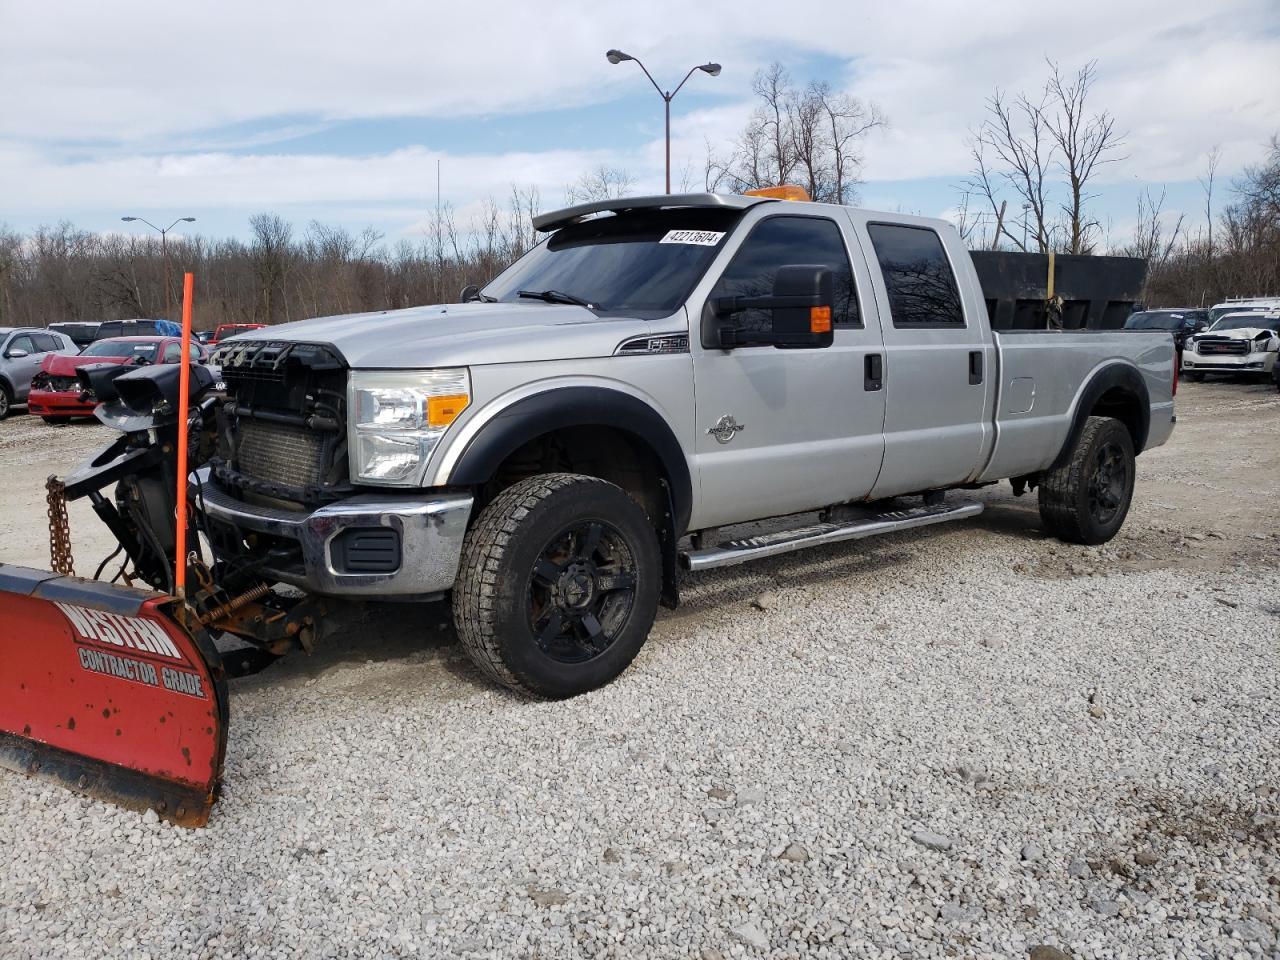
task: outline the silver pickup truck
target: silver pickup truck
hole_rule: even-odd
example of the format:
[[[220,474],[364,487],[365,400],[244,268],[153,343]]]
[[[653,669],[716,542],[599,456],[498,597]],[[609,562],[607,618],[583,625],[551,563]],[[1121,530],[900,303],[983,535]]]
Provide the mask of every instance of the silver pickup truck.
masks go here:
[[[218,413],[218,450],[201,476],[199,520],[219,563],[328,597],[426,600],[450,594],[457,633],[477,664],[496,681],[537,696],[568,696],[608,682],[632,661],[650,630],[658,604],[675,605],[680,570],[701,570],[796,549],[973,516],[982,506],[944,495],[1009,479],[1018,493],[1037,487],[1043,524],[1063,540],[1095,545],[1116,535],[1131,503],[1137,453],[1166,442],[1174,426],[1175,356],[1168,332],[992,332],[982,288],[959,235],[944,221],[822,204],[694,193],[591,203],[543,215],[534,224],[549,237],[483,288],[468,287],[460,303],[310,320],[243,334],[219,352],[228,397]],[[767,533],[735,536],[725,527],[777,517]]]

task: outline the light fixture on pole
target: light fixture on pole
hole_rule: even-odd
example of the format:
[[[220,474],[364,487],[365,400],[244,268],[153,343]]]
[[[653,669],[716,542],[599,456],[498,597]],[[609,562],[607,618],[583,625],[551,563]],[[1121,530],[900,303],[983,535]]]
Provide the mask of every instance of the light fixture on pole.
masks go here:
[[[640,67],[664,101],[665,123],[665,179],[666,193],[671,194],[670,124],[670,103],[694,71],[700,70],[711,76],[718,76],[721,71],[721,64],[712,62],[692,67],[675,89],[669,92],[664,92],[640,60],[617,49],[611,49],[606,52],[606,57],[611,64],[618,64],[624,61],[634,61]]]
[[[166,319],[172,319],[170,282],[169,277],[169,264],[167,256],[167,233],[182,222],[195,222],[195,217],[182,217],[177,219],[166,228],[160,228],[143,218],[134,216],[125,216],[120,219],[125,222],[142,222],[161,234],[162,240],[162,257],[164,274],[165,304]]]

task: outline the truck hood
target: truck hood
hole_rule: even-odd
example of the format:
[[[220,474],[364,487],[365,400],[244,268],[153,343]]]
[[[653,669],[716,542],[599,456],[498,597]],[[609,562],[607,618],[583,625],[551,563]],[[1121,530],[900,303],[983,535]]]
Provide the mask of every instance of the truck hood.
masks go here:
[[[588,358],[612,355],[621,342],[636,335],[677,329],[669,322],[598,316],[589,309],[572,305],[547,304],[534,301],[527,304],[479,303],[435,305],[388,311],[317,318],[241,333],[226,346],[257,340],[327,343],[337,349],[354,369],[403,369]]]
[[[1249,328],[1245,327],[1221,331],[1204,331],[1195,335],[1191,339],[1195,341],[1218,338],[1231,339],[1251,340],[1264,333],[1269,337],[1275,337],[1280,336],[1268,328]]]

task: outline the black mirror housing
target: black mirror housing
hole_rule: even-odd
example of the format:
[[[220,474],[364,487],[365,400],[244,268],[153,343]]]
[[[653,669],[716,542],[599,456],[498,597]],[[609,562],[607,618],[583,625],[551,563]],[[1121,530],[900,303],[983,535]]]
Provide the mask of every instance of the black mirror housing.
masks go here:
[[[834,275],[829,268],[817,265],[794,265],[780,268],[775,278],[773,299],[782,305],[774,307],[771,342],[777,348],[824,348],[833,344],[832,308],[834,301]]]
[[[466,303],[479,299],[479,295],[480,287],[475,283],[464,285],[459,295],[459,303]]]
[[[821,265],[789,265],[777,269],[772,295],[752,297],[721,297],[709,301],[704,312],[702,341],[704,347],[725,349],[747,345],[772,345],[781,349],[822,348],[833,344],[832,308],[834,300],[834,275],[830,269]],[[726,320],[734,314],[749,309],[771,310],[771,330],[767,333],[741,331]]]

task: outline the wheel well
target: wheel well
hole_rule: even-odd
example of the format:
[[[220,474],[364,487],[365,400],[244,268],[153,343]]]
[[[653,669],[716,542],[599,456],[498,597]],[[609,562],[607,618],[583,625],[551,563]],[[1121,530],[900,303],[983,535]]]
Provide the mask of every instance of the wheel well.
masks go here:
[[[667,479],[658,457],[643,441],[628,432],[604,425],[566,426],[544,433],[521,445],[502,460],[479,492],[479,507],[487,504],[503,490],[522,479],[542,473],[555,472],[573,472],[608,481],[623,489],[644,508],[656,525],[668,510],[663,484]]]
[[[1130,435],[1135,452],[1140,452],[1145,441],[1146,428],[1143,417],[1144,409],[1142,402],[1132,391],[1124,387],[1116,386],[1105,391],[1091,407],[1089,415],[1115,418],[1124,424]]]

